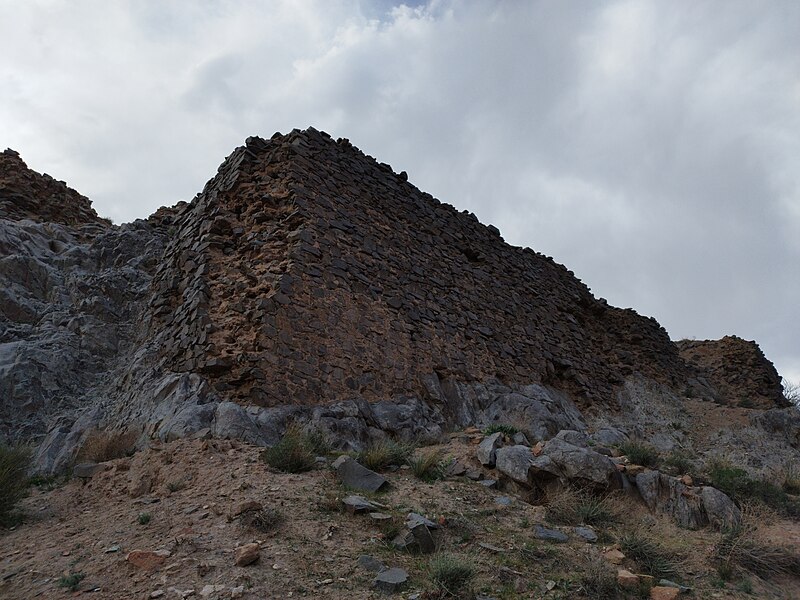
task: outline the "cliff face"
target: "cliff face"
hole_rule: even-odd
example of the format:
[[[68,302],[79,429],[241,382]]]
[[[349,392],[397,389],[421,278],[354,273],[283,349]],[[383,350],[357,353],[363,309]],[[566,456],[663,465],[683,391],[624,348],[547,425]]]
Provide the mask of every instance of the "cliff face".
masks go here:
[[[630,381],[648,381],[662,389],[708,399],[739,399],[740,381],[711,358],[729,346],[677,347],[655,320],[606,305],[564,267],[537,252],[507,245],[496,230],[414,188],[406,178],[343,141],[311,129],[265,139],[251,138],[229,156],[194,201],[160,210],[148,220],[115,227],[95,214],[88,200],[62,183],[30,171],[13,150],[0,154],[0,437],[41,441],[37,460],[44,471],[65,467],[91,427],[132,428],[145,438],[170,439],[198,434],[235,437],[261,444],[272,443],[290,420],[307,422],[330,433],[340,447],[354,447],[380,436],[436,436],[449,427],[503,421],[521,423],[538,440],[565,428],[587,428],[582,413],[614,414],[622,394],[630,405]],[[747,394],[763,409],[781,404],[763,359],[735,362],[750,373]]]

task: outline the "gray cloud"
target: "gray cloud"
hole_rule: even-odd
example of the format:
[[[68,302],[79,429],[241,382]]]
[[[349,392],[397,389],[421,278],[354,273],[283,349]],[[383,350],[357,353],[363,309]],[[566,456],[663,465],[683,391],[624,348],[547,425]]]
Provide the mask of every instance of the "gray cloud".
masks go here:
[[[571,268],[601,296],[657,318],[676,337],[718,337],[730,333],[757,340],[785,376],[800,381],[800,321],[795,315],[800,295],[800,107],[800,6],[795,3],[698,2],[689,7],[660,2],[552,3],[473,3],[445,0],[396,7],[390,1],[158,2],[0,2],[0,142],[19,150],[32,167],[66,180],[93,199],[97,210],[118,222],[148,215],[159,206],[191,198],[214,173],[221,159],[246,137],[311,125],[351,140],[368,153],[406,172],[417,186],[500,227],[508,241],[545,252]]]

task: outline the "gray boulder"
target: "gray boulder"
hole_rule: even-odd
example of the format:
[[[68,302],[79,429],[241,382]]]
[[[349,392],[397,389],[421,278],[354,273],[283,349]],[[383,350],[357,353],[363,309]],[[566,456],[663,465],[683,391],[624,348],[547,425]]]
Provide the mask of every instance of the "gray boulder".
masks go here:
[[[549,480],[555,477],[565,480],[585,482],[604,489],[617,489],[621,487],[621,477],[615,464],[607,457],[587,448],[582,448],[569,443],[560,438],[556,437],[545,443],[541,454],[533,463],[532,473],[535,480],[540,473],[544,480]]]
[[[678,478],[668,476],[657,471],[647,471],[637,475],[635,481],[637,489],[648,508],[652,511],[671,516],[679,526],[690,529],[698,529],[708,524],[708,517],[704,508],[704,503],[699,488],[691,488],[682,483]]]
[[[350,489],[365,491],[372,493],[376,492],[388,486],[388,481],[377,473],[366,468],[350,457],[343,455],[336,460],[332,465],[342,483]]]
[[[712,526],[719,529],[726,529],[738,526],[741,522],[741,511],[727,495],[718,489],[708,486],[701,487],[700,493],[705,511],[709,521]]]
[[[476,450],[476,455],[481,464],[492,468],[495,466],[496,454],[496,450],[502,446],[503,438],[503,434],[500,432],[496,432],[486,437],[481,441]]]
[[[531,465],[533,464],[534,458],[530,448],[526,446],[517,445],[500,448],[496,450],[496,467],[498,471],[518,483],[529,485],[528,474]]]

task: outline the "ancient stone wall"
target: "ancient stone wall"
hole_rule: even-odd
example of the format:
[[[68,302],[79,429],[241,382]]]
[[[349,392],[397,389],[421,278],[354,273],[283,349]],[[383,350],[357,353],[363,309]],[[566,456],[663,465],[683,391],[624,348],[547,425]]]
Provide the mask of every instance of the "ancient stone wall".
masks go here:
[[[358,151],[345,140],[335,141],[325,134],[310,130],[264,140],[252,138],[227,159],[199,197],[182,211],[180,230],[155,281],[153,333],[162,338],[166,364],[178,370],[201,370],[214,380],[217,390],[240,401],[271,405],[287,402],[326,403],[351,396],[375,399],[423,390],[422,378],[432,373],[462,381],[546,382],[576,393],[585,399],[611,402],[614,387],[635,371],[666,383],[690,376],[675,348],[657,322],[597,300],[569,270],[532,250],[513,247],[503,242],[498,231],[414,188],[404,176]]]
[[[727,404],[752,408],[770,409],[789,405],[784,396],[780,377],[771,361],[766,358],[756,342],[745,340],[736,336],[726,336],[719,340],[682,340],[676,343],[684,360],[698,370],[718,391],[718,401]]]
[[[39,222],[48,222],[75,225],[90,223],[109,225],[109,220],[100,218],[92,208],[89,199],[70,188],[63,181],[58,181],[46,174],[39,174],[29,169],[16,151],[8,149],[0,154],[0,218],[15,220],[29,219]]]

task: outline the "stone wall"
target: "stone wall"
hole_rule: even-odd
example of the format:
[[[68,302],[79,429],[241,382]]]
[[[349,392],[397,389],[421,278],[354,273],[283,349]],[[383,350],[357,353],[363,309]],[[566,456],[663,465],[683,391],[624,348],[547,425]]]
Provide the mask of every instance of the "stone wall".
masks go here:
[[[781,379],[771,361],[766,358],[756,342],[745,340],[736,336],[726,336],[719,340],[682,340],[677,343],[681,356],[714,386],[718,393],[718,401],[725,404],[750,408],[769,409],[790,406],[783,395]]]
[[[507,245],[494,228],[419,191],[400,175],[348,144],[311,129],[266,140],[251,138],[228,158],[203,192],[177,216],[181,227],[154,282],[152,333],[163,341],[165,364],[176,370],[201,371],[212,379],[217,390],[238,401],[268,406],[287,402],[327,403],[354,395],[374,400],[398,394],[424,392],[423,378],[435,372],[442,379],[549,384],[573,392],[585,401],[612,403],[614,387],[635,371],[668,384],[692,377],[663,328],[654,320],[608,306],[561,265],[534,251]]]

